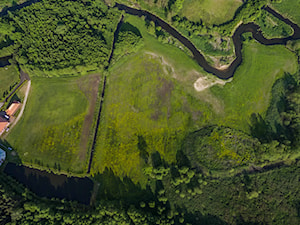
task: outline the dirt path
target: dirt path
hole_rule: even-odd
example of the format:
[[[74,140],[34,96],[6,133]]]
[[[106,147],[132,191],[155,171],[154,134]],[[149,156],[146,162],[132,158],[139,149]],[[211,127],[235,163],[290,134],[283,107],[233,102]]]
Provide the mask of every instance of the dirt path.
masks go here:
[[[31,80],[28,80],[27,87],[25,94],[25,97],[23,102],[21,108],[20,112],[15,120],[10,126],[10,130],[16,125],[21,118],[23,114],[27,101],[29,93],[31,86]],[[8,133],[5,134],[5,135],[6,136]]]

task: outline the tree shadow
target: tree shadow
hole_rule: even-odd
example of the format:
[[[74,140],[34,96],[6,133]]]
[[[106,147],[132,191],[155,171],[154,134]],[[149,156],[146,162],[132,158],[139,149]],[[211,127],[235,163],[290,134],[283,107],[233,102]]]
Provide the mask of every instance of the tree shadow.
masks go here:
[[[250,131],[252,136],[259,139],[262,143],[266,143],[272,140],[269,129],[269,127],[268,123],[264,120],[260,114],[252,113],[250,119]]]
[[[106,168],[104,172],[100,174],[94,175],[94,179],[100,183],[100,185],[97,197],[98,200],[118,200],[123,202],[124,204],[129,206],[130,204],[139,205],[140,201],[151,201],[155,199],[155,198],[149,186],[144,189],[139,184],[135,184],[130,178],[126,177],[122,179],[114,174],[112,170]]]
[[[120,32],[129,31],[133,32],[135,34],[140,37],[142,37],[142,36],[138,28],[127,22],[123,22],[125,23],[122,23],[120,30]]]

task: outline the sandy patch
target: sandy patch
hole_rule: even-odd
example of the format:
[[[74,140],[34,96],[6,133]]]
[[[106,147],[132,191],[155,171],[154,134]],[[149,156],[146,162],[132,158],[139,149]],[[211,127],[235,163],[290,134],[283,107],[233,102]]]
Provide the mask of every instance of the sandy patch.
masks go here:
[[[222,85],[222,86],[226,84],[227,83],[232,81],[232,78],[231,78],[227,80],[223,80],[213,77],[205,76],[201,76],[195,81],[194,86],[195,90],[198,92],[200,92],[217,84]]]

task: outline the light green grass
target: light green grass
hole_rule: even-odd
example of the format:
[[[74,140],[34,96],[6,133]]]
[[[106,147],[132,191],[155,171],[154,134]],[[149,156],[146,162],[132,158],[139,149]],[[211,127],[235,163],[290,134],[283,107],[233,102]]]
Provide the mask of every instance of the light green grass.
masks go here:
[[[13,64],[8,66],[0,68],[0,102],[4,99],[3,94],[4,91],[10,92],[10,86],[11,86],[19,82],[19,73]]]
[[[93,172],[103,172],[106,167],[112,169],[115,174],[122,177],[127,175],[136,182],[141,180],[143,176],[142,168],[146,161],[150,159],[152,153],[159,152],[162,159],[169,163],[175,162],[177,149],[179,149],[181,141],[187,133],[196,129],[196,124],[204,124],[208,123],[211,116],[202,110],[203,106],[196,98],[189,95],[183,90],[175,79],[172,79],[171,75],[164,70],[159,59],[143,52],[139,52],[128,59],[125,64],[120,64],[112,69],[109,76],[105,95],[104,108],[101,116],[102,120],[100,127],[100,136],[97,141],[97,145],[94,158]]]
[[[135,182],[143,182],[145,178],[141,169],[146,165],[146,161],[151,162],[151,154],[157,151],[163,160],[169,163],[176,162],[176,153],[180,146],[183,139],[188,133],[208,125],[217,124],[248,131],[249,127],[249,116],[254,112],[264,114],[269,105],[271,89],[275,80],[282,76],[285,71],[295,73],[297,66],[295,56],[282,46],[265,46],[252,42],[244,44],[244,63],[238,68],[233,80],[224,86],[216,86],[201,92],[196,92],[193,85],[200,76],[209,76],[193,59],[180,49],[168,44],[163,44],[148,33],[144,25],[144,21],[133,16],[126,15],[125,21],[138,28],[142,35],[144,44],[138,52],[122,59],[110,68],[106,90],[97,143],[93,164],[92,173],[102,172],[107,168],[111,169],[115,175],[123,177],[128,176]]]
[[[296,23],[299,25],[300,25],[300,12],[299,14],[300,6],[300,0],[282,0],[282,2],[280,3],[273,3],[271,4],[273,8],[274,8],[280,13],[285,16],[290,18],[291,19]]]
[[[258,113],[264,116],[271,99],[271,89],[276,79],[277,79],[283,76],[284,72],[295,73],[297,68],[297,60],[295,56],[283,46],[266,46],[253,42],[245,43],[243,47],[243,62],[234,75],[233,81],[225,85],[224,88],[217,87],[213,87],[212,90],[218,97],[223,100],[225,107],[225,118],[220,121],[220,124],[249,132],[249,119],[252,113]]]
[[[183,7],[181,11],[181,15],[192,21],[199,22],[201,20],[205,23],[210,25],[213,24],[220,24],[232,19],[238,7],[242,5],[242,0],[184,0]]]
[[[144,25],[144,21],[135,17],[126,15],[125,21],[130,23],[139,29],[143,37],[144,45],[138,52],[123,59],[110,68],[106,89],[101,121],[93,163],[92,173],[103,172],[106,167],[110,169],[117,175],[122,177],[127,176],[137,182],[143,182],[144,176],[142,169],[153,153],[158,152],[163,160],[169,163],[176,162],[176,152],[180,147],[180,143],[187,133],[213,121],[213,113],[211,107],[206,103],[200,101],[193,88],[194,76],[187,73],[194,71],[198,72],[199,66],[183,51],[171,45],[159,43],[152,35],[148,34]]]
[[[32,164],[36,164],[42,166],[60,169],[65,171],[69,170],[77,172],[81,171],[86,162],[78,159],[79,146],[83,122],[88,106],[88,102],[85,96],[80,90],[78,86],[78,78],[71,78],[67,79],[61,78],[33,78],[32,85],[27,104],[22,118],[16,126],[11,131],[7,139],[13,148],[16,149],[23,163]]]

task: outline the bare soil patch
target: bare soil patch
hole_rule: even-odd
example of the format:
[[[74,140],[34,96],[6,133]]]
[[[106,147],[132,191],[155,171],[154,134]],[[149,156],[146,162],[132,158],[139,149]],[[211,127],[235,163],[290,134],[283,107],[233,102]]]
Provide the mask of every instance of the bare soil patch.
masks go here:
[[[89,105],[88,112],[85,117],[83,125],[81,138],[80,145],[79,159],[81,160],[85,160],[86,156],[87,156],[88,144],[89,139],[93,122],[95,111],[96,105],[97,103],[98,91],[101,78],[100,74],[94,74],[86,76],[85,76],[79,79],[78,82],[78,86],[80,89],[85,95],[89,102]]]
[[[232,81],[232,78],[231,78],[227,80],[222,80],[214,77],[202,76],[200,74],[200,76],[196,81],[194,84],[194,87],[197,92],[200,92],[217,84],[224,85],[227,83]]]

